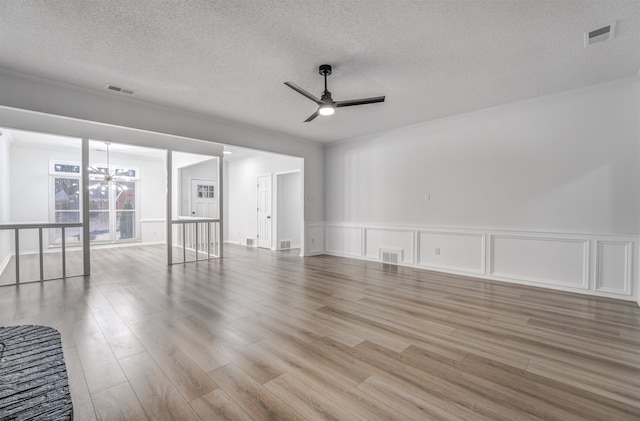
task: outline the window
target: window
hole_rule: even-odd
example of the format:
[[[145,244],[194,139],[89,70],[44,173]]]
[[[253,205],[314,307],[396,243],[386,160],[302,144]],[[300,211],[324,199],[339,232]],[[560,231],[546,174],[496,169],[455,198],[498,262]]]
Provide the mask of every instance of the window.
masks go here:
[[[51,206],[52,216],[51,220],[56,223],[77,223],[81,222],[81,182],[80,166],[76,163],[60,162],[50,162],[49,169],[52,176],[52,191]],[[81,228],[67,228],[65,231],[66,237],[65,241],[68,243],[80,242],[81,236]],[[55,229],[50,239],[51,245],[61,245],[62,229]]]
[[[214,193],[214,186],[212,185],[202,185],[198,184],[197,187],[197,194],[198,198],[212,199],[215,198]]]
[[[81,221],[80,216],[80,178],[54,177],[54,222],[59,223],[77,223]],[[67,228],[65,231],[66,237],[65,241],[80,242],[80,228]],[[55,229],[53,237],[51,241],[55,244],[61,244],[62,229]]]
[[[115,204],[116,216],[116,225],[119,240],[127,240],[136,239],[136,190],[137,181],[128,181],[126,182],[120,182],[116,188]]]
[[[110,168],[94,166],[90,168],[90,195],[89,199],[90,225],[90,240],[103,242],[112,241],[116,242],[135,240],[139,238],[138,229],[138,216],[137,212],[138,206],[138,170],[126,168]]]
[[[108,168],[104,166],[90,166],[89,171],[89,220],[90,242],[109,242],[130,241],[139,239],[138,188],[138,169],[118,168]],[[80,196],[81,168],[79,164],[73,163],[51,162],[50,167],[54,186],[53,219],[57,222],[81,222],[81,201]],[[67,229],[67,241],[71,237],[80,241],[80,228]],[[61,230],[57,230],[51,244],[60,244]]]

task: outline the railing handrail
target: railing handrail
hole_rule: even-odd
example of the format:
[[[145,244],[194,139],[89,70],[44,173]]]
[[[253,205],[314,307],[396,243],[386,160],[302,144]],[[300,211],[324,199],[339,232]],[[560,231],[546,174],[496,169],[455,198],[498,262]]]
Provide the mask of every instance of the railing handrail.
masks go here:
[[[42,223],[28,223],[6,224],[0,224],[0,230],[14,229],[27,229],[50,228],[60,228],[81,227],[84,225],[81,223],[50,223],[44,222]]]
[[[177,224],[196,223],[203,223],[220,222],[220,219],[214,218],[199,218],[185,217],[185,219],[180,219],[174,220],[171,221],[172,224]]]

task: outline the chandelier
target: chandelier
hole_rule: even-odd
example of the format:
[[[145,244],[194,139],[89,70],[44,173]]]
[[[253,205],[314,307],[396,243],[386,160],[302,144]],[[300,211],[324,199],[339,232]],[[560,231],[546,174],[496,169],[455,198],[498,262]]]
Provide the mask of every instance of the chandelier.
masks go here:
[[[112,170],[110,163],[110,151],[109,149],[111,142],[103,142],[106,146],[106,167],[99,167],[91,166],[89,167],[90,179],[91,180],[89,188],[91,190],[99,189],[104,192],[111,184],[119,191],[128,190],[128,186],[124,184],[124,179],[118,176],[117,170]]]

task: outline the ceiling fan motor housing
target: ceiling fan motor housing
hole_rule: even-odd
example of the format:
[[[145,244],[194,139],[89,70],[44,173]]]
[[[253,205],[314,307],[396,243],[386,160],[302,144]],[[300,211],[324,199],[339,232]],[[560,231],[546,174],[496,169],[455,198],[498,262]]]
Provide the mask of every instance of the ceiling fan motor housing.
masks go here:
[[[325,64],[319,66],[319,74],[323,76],[327,76],[332,74],[332,69],[331,65]]]

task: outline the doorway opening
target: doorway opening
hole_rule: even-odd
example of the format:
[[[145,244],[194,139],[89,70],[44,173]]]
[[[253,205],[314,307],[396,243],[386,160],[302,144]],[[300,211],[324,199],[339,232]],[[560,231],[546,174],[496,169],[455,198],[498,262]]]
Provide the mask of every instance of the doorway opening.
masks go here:
[[[272,250],[298,250],[302,255],[304,195],[303,190],[303,159],[296,157],[230,146],[225,146],[224,167],[224,212],[225,216],[224,239],[229,243]]]
[[[221,257],[222,253],[221,236],[221,212],[220,169],[219,158],[215,156],[172,151],[172,182],[171,213],[174,217],[171,229],[171,252],[169,258],[169,264],[183,263]]]

